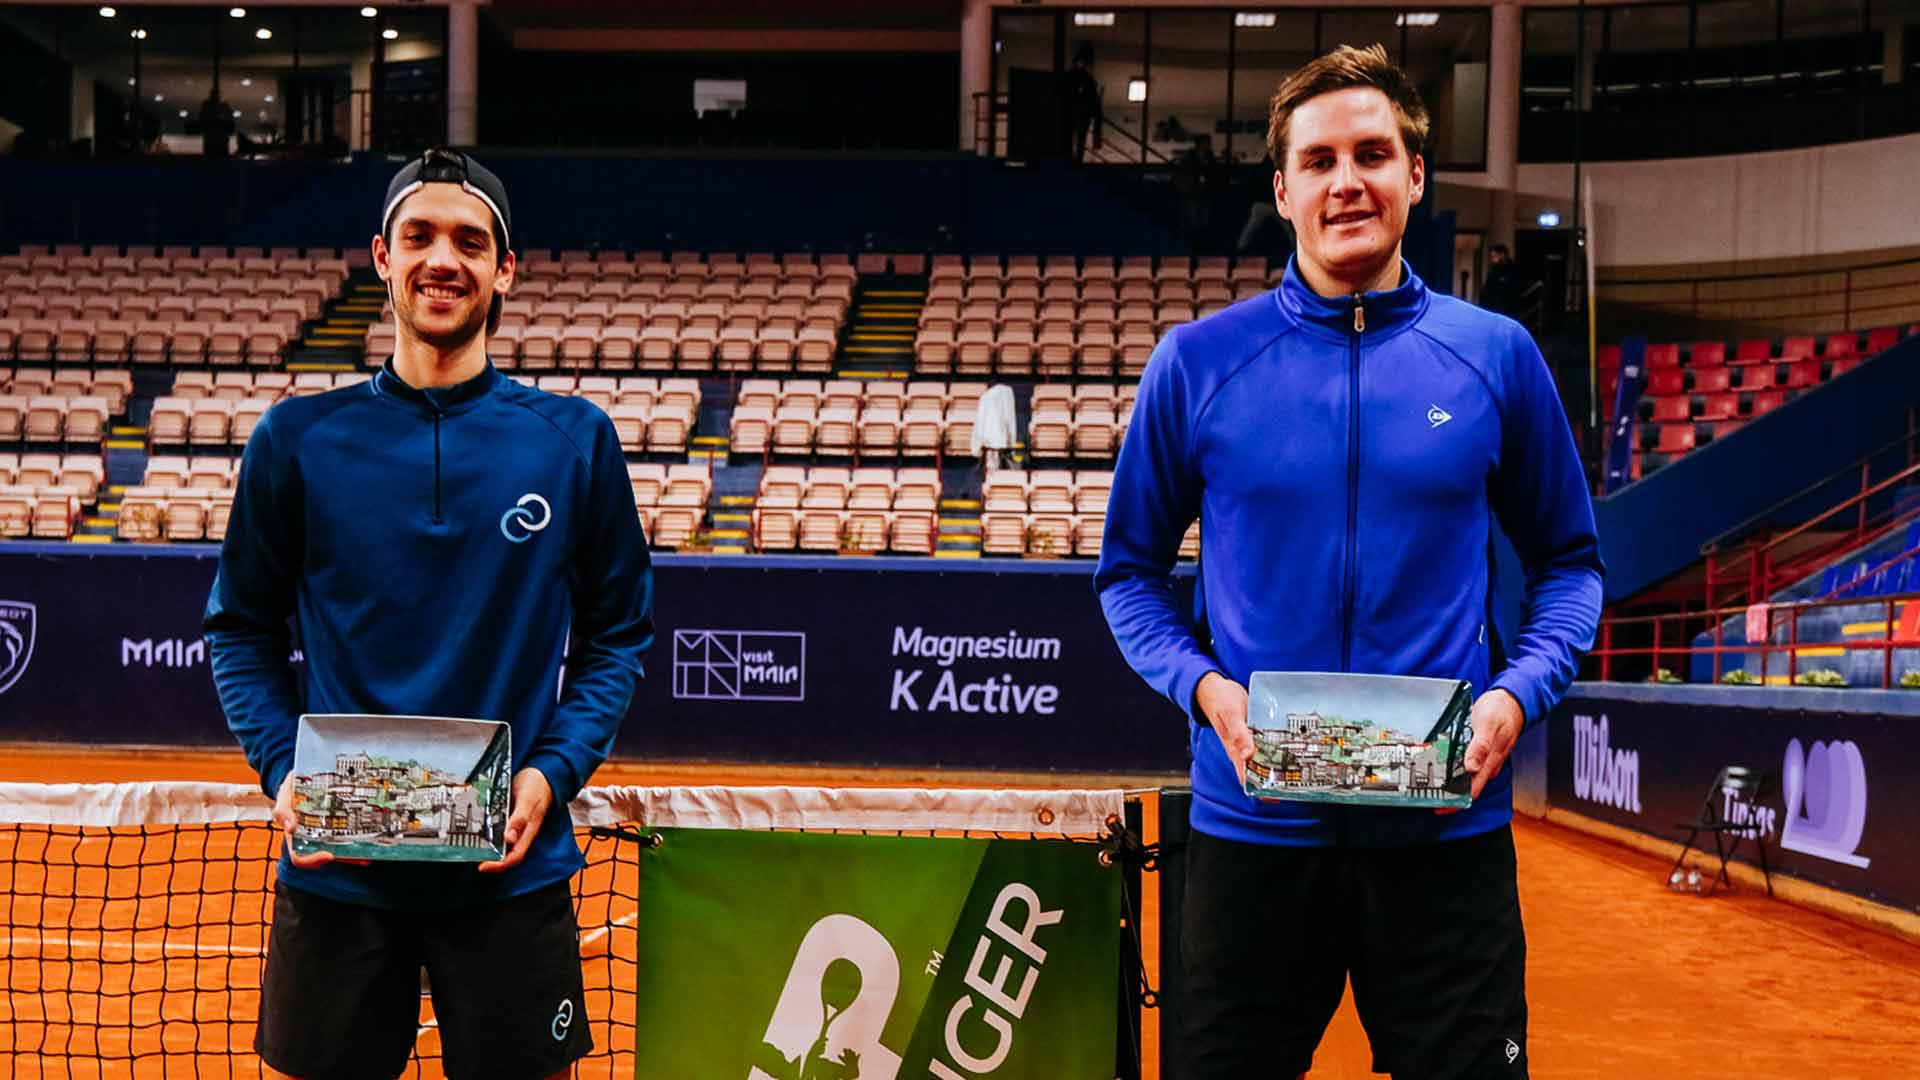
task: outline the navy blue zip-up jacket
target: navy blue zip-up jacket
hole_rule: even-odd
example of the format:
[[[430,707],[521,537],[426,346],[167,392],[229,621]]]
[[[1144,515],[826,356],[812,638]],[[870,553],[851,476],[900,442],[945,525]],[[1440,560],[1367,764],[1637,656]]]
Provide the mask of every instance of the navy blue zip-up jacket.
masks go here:
[[[1573,678],[1599,618],[1602,571],[1590,498],[1556,387],[1531,337],[1513,321],[1427,289],[1403,262],[1403,284],[1392,290],[1331,299],[1314,294],[1290,264],[1280,288],[1168,332],[1148,363],[1113,481],[1096,587],[1119,648],[1136,671],[1190,715],[1194,828],[1218,837],[1271,844],[1385,846],[1464,837],[1495,829],[1511,819],[1511,770],[1495,777],[1470,809],[1451,816],[1424,810],[1259,801],[1245,795],[1218,739],[1193,700],[1198,682],[1212,670],[1245,685],[1255,670],[1320,670],[1449,677],[1489,690],[1489,531],[1496,518],[1523,560],[1527,576],[1526,616],[1493,687],[1512,692],[1532,725],[1549,712]],[[1168,579],[1183,532],[1199,517],[1202,555],[1193,613],[1178,611]]]
[[[524,862],[501,874],[481,874],[470,864],[279,865],[280,880],[303,890],[370,906],[423,909],[464,906],[525,893],[571,876],[582,864],[567,805],[609,753],[653,637],[651,566],[618,439],[610,419],[589,401],[546,394],[509,379],[492,368],[457,386],[421,390],[408,386],[389,366],[361,386],[281,402],[259,422],[248,443],[205,620],[213,676],[228,722],[270,797],[292,768],[298,716],[303,712],[453,716],[510,723],[513,768],[539,769],[552,788],[553,806]],[[289,664],[291,617],[305,658],[303,681]]]

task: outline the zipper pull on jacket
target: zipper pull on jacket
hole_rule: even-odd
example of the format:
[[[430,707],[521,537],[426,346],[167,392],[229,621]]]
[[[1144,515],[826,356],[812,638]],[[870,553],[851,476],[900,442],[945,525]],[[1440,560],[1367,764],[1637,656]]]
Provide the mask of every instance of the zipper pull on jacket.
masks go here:
[[[1353,296],[1354,308],[1354,319],[1353,326],[1355,334],[1365,332],[1364,301],[1363,295],[1356,292]]]

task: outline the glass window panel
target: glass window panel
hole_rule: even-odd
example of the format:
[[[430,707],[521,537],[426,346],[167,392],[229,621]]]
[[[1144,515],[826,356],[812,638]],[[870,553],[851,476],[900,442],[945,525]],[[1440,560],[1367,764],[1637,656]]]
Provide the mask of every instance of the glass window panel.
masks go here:
[[[1203,12],[1160,11],[1153,14],[1149,71],[1148,122],[1154,150],[1170,159],[1192,152],[1209,159],[1223,152],[1228,88],[1228,54],[1231,13],[1223,11]]]
[[[1600,59],[1597,91],[1600,107],[1620,111],[1642,111],[1685,100],[1688,57],[1688,9],[1680,5],[1614,7],[1608,10],[1607,50]]]
[[[1054,13],[1034,14],[996,12],[994,55],[994,88],[997,101],[1007,103],[1017,82],[1024,92],[1036,73],[1044,73],[1050,77],[1055,73],[1056,59],[1054,39],[1056,20]],[[1010,115],[1002,108],[993,112],[991,133],[996,154],[1008,153]],[[976,139],[986,133],[976,123]]]
[[[1390,10],[1336,9],[1323,12],[1320,34],[1320,52],[1328,52],[1341,45],[1364,47],[1377,43],[1384,45],[1390,58],[1397,63],[1402,60],[1402,35],[1398,13]]]
[[[1490,23],[1487,11],[1454,9],[1441,12],[1435,22],[1408,20],[1404,28],[1405,55],[1401,63],[1420,92],[1431,119],[1431,134],[1427,155],[1430,166],[1484,168],[1486,139],[1486,109]]]
[[[1141,161],[1147,101],[1130,99],[1129,86],[1147,77],[1145,50],[1147,13],[1135,9],[1114,11],[1112,25],[1068,25],[1068,55],[1070,61],[1085,51],[1092,56],[1090,69],[1098,89],[1103,122],[1096,125],[1101,145],[1088,149],[1088,160]]]
[[[1276,10],[1273,27],[1235,27],[1234,32],[1234,60],[1231,152],[1235,160],[1254,161],[1264,158],[1269,104],[1280,84],[1292,73],[1315,58],[1315,15],[1310,11]]]

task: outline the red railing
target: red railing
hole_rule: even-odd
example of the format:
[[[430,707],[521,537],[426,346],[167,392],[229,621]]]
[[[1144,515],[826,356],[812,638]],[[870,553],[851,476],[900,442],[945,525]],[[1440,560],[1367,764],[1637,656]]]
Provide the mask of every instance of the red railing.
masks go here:
[[[1908,433],[1830,476],[1780,501],[1753,519],[1708,542],[1701,550],[1705,560],[1705,603],[1708,608],[1765,597],[1838,557],[1841,553],[1866,545],[1919,518],[1920,509],[1889,508],[1876,513],[1869,507],[1872,500],[1920,476],[1920,442],[1916,442],[1916,425],[1910,416]],[[1776,515],[1850,476],[1858,476],[1851,493],[1811,519],[1776,535],[1767,525]],[[1874,481],[1875,468],[1904,458],[1906,464],[1889,476]],[[1803,545],[1784,555],[1782,549],[1796,541]]]
[[[1712,681],[1719,684],[1726,669],[1722,658],[1728,654],[1760,654],[1760,670],[1754,673],[1764,684],[1771,675],[1782,675],[1789,685],[1798,677],[1800,655],[1810,649],[1874,650],[1882,653],[1879,688],[1895,686],[1894,650],[1920,647],[1920,591],[1895,595],[1860,598],[1827,598],[1671,614],[1604,618],[1600,625],[1598,646],[1589,652],[1590,663],[1597,663],[1599,679],[1612,680],[1617,674],[1639,676],[1639,671],[1623,672],[1617,660],[1630,657],[1649,657],[1645,677],[1652,678],[1666,665],[1663,660],[1679,660],[1690,670],[1692,657],[1703,654],[1713,655]],[[1840,607],[1856,607],[1873,604],[1882,608],[1882,633],[1876,638],[1807,642],[1800,640],[1800,621],[1807,613]],[[1726,644],[1724,632],[1729,619],[1739,616],[1764,619],[1766,632],[1744,644]],[[1786,641],[1776,642],[1771,639],[1780,619],[1786,620]],[[1700,629],[1711,629],[1711,645],[1692,644]],[[1889,567],[1920,553],[1908,552],[1884,565]],[[1634,640],[1633,644],[1615,644],[1622,637]],[[1778,652],[1786,654],[1782,661],[1773,659]]]

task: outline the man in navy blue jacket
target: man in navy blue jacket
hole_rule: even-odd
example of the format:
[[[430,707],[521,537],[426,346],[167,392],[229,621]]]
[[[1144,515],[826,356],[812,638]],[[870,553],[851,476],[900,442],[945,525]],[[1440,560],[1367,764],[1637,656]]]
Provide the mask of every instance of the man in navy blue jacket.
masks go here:
[[[1191,716],[1193,806],[1182,938],[1187,984],[1182,1033],[1193,1080],[1250,1080],[1302,1075],[1350,977],[1378,1070],[1418,1080],[1526,1076],[1525,945],[1515,884],[1508,754],[1525,725],[1540,722],[1569,684],[1598,619],[1602,577],[1590,499],[1556,388],[1533,341],[1512,321],[1427,290],[1399,255],[1409,209],[1423,194],[1427,114],[1410,82],[1378,48],[1337,50],[1289,77],[1271,102],[1269,143],[1278,209],[1296,229],[1299,247],[1279,289],[1168,333],[1149,362],[1117,467],[1096,583],[1112,632],[1132,667]],[[1245,686],[1255,670],[1363,672],[1465,679],[1478,690],[1465,766],[1474,772],[1471,809],[1457,813],[1251,800],[1242,789],[1252,745]],[[1496,520],[1518,550],[1527,572],[1527,615],[1498,674],[1489,679],[1489,531]],[[1201,568],[1193,613],[1178,611],[1168,577],[1185,529],[1200,520]]]
[[[302,712],[458,716],[510,723],[513,777],[505,857],[490,863],[349,865],[326,854],[282,855],[256,1048],[276,1073],[304,1078],[398,1076],[416,1038],[420,969],[428,969],[449,1076],[528,1079],[562,1075],[591,1048],[568,879],[583,865],[566,807],[610,751],[652,639],[650,563],[617,436],[609,418],[590,402],[544,394],[508,379],[489,364],[485,344],[513,278],[509,206],[500,180],[464,154],[431,150],[393,178],[372,252],[399,322],[395,354],[369,383],[277,404],[250,436],[205,621],[215,682],[226,714],[284,829],[294,826],[291,774],[297,718]],[[289,665],[291,620],[306,660],[303,678]]]

